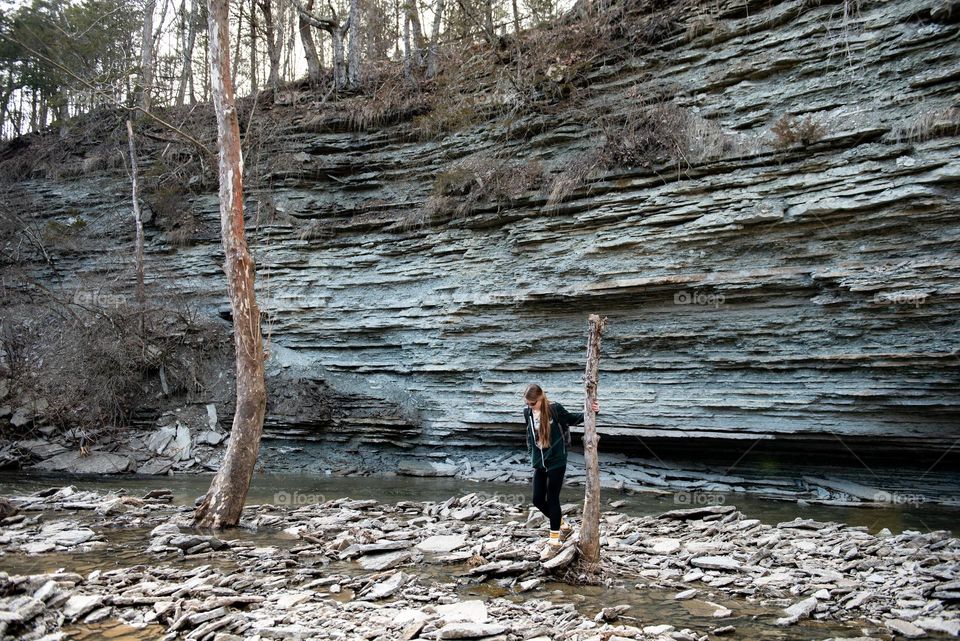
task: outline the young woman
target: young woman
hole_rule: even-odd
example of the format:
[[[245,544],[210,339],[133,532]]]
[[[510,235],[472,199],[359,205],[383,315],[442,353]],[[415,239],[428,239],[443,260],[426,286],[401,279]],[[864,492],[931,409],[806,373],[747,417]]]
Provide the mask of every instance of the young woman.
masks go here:
[[[527,387],[524,397],[527,406],[524,410],[527,444],[534,470],[533,481],[533,504],[550,520],[550,533],[545,555],[553,554],[572,532],[572,528],[562,519],[560,496],[567,460],[567,449],[562,426],[579,425],[585,420],[583,413],[571,414],[561,404],[548,401],[547,396],[539,385],[532,384]],[[593,412],[599,412],[599,404],[594,401]]]

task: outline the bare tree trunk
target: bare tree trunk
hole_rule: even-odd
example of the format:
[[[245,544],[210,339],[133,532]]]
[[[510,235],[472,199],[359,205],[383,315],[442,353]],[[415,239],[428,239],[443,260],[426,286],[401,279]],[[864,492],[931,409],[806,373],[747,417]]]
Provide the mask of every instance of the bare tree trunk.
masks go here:
[[[283,4],[283,14],[285,22],[284,32],[287,36],[286,46],[284,48],[283,78],[290,80],[295,79],[295,69],[294,56],[296,41],[296,20],[298,13],[295,8],[291,10],[291,7],[286,3]]]
[[[412,33],[413,39],[418,55],[426,48],[426,44],[420,17],[419,8],[417,4],[417,0],[406,0],[406,9],[411,21]],[[417,64],[420,64],[419,59]]]
[[[11,98],[17,90],[22,89],[23,83],[14,81],[16,80],[12,71],[8,71],[7,76],[7,81],[3,89],[2,96],[0,96],[0,127],[6,124],[8,115],[10,115],[11,103]],[[45,99],[42,102],[42,122],[41,127],[46,124],[47,106],[49,101]],[[11,125],[13,124],[11,117]]]
[[[191,0],[191,8],[189,16],[184,15],[184,20],[188,20],[186,27],[186,40],[184,45],[182,62],[183,64],[183,72],[179,81],[177,97],[177,104],[184,104],[186,91],[188,84],[190,89],[190,101],[192,105],[195,101],[193,82],[193,51],[196,37],[198,6],[198,0]]]
[[[344,40],[351,23],[350,19],[345,23],[341,23],[332,4],[330,6],[331,18],[320,18],[307,11],[299,0],[294,0],[301,19],[305,20],[313,26],[330,34],[332,42],[334,87],[339,90],[347,84],[347,73],[344,62]]]
[[[598,372],[600,353],[601,336],[606,324],[606,318],[601,318],[597,315],[591,314],[588,321],[589,325],[585,379],[584,434],[584,455],[586,471],[586,482],[585,497],[579,547],[581,553],[585,561],[591,565],[599,562],[600,479],[597,451],[598,437],[596,429],[596,415],[592,409],[597,397]]]
[[[258,90],[258,75],[257,71],[258,67],[257,40],[258,23],[257,14],[257,0],[251,0],[250,12],[250,64],[251,86],[251,94],[256,94]]]
[[[405,12],[404,17],[403,42],[404,43],[403,62],[403,70],[405,78],[409,81],[412,81],[412,65],[411,54],[410,19],[409,14]]]
[[[190,72],[188,78],[188,87],[189,103],[192,105],[196,104],[197,99],[197,95],[195,83],[195,75],[192,62],[192,51],[191,53],[191,61]],[[206,61],[206,57],[204,60],[203,68],[207,69]]]
[[[45,95],[41,95],[41,106],[39,120],[41,130],[46,127],[48,119],[49,111],[49,107]],[[6,105],[6,101],[4,101],[4,109]]]
[[[155,8],[155,0],[149,0],[145,3],[142,29],[142,42],[140,75],[141,89],[141,107],[149,114],[151,106],[151,93],[153,82],[153,16]]]
[[[144,237],[141,213],[139,202],[138,167],[132,121],[126,120],[131,167],[132,197],[135,226],[135,259],[136,281],[136,297],[139,315],[139,327],[141,339],[144,337],[145,321],[144,251]]]
[[[256,301],[254,287],[254,264],[246,243],[244,226],[241,146],[233,88],[230,81],[228,13],[228,0],[208,0],[208,22],[212,90],[218,128],[219,158],[219,190],[222,240],[225,257],[225,268],[233,318],[236,355],[236,408],[227,449],[222,463],[194,517],[195,524],[201,527],[224,528],[238,524],[254,470],[259,449],[266,403],[266,392],[264,378],[264,356],[260,324],[260,313]]]
[[[317,39],[315,41],[320,70],[322,71],[325,66],[325,48],[323,40],[323,33],[321,32],[316,35]]]
[[[35,132],[39,130],[37,123],[38,111],[38,92],[35,90],[31,90],[31,106],[30,127],[30,131]]]
[[[210,65],[208,64],[203,66],[204,70],[202,92],[202,101],[205,102],[209,99],[210,85]],[[204,42],[204,54],[203,56],[204,60],[209,60],[209,37]]]
[[[429,45],[427,65],[427,77],[432,78],[436,75],[438,67],[438,44],[442,17],[445,6],[445,0],[437,0],[435,8],[434,21],[433,21],[431,37]]]
[[[402,31],[400,25],[400,17],[401,13],[400,6],[400,0],[394,0],[394,51],[396,56],[399,56],[400,52],[400,46],[398,41],[402,39]]]
[[[231,67],[231,85],[236,88],[236,79],[238,74],[243,30],[243,25],[244,3],[238,3],[237,26],[236,42],[234,50],[234,54]]]
[[[350,0],[350,11],[348,19],[349,29],[348,87],[352,88],[356,88],[360,83],[359,28],[360,19],[357,0]]]
[[[189,19],[189,15],[186,0],[180,0],[180,6],[178,12],[179,18],[177,28],[177,46],[181,54],[181,61],[183,62],[183,53],[186,49],[187,33]],[[185,93],[186,75],[187,64],[183,63],[179,82],[175,98],[175,104],[179,105],[183,103],[183,97]]]
[[[517,0],[512,0],[512,8],[514,25],[515,33],[519,34],[521,29],[519,13],[518,5]]]
[[[321,67],[316,45],[309,21],[298,11],[298,27],[305,54],[307,66],[309,84],[314,85],[319,84]],[[314,0],[306,0],[304,8],[308,13],[313,10]]]
[[[152,44],[154,55],[159,48],[159,42],[162,35],[166,32],[164,28],[167,12],[172,3],[172,0],[164,0],[159,21],[154,20],[153,22],[158,25],[152,36]]]
[[[335,86],[338,90],[344,88],[346,84],[346,74],[344,58],[344,32],[341,28],[330,32],[332,41],[333,55],[333,65]]]
[[[412,39],[412,48],[405,41],[405,49],[410,53],[406,54],[405,60],[409,57],[407,64],[411,66],[415,65],[418,69],[424,64],[423,55],[427,45],[423,33],[419,14],[419,10],[415,0],[404,0],[404,11],[406,18],[409,22],[409,30],[410,32],[408,40]],[[405,34],[408,27],[405,24]]]
[[[269,67],[268,84],[271,88],[276,89],[280,82],[280,66],[282,50],[282,37],[281,30],[278,26],[273,9],[273,0],[261,0],[259,3],[264,19],[265,36],[267,47],[267,51],[270,65]]]
[[[18,106],[14,110],[12,122],[14,126],[14,136],[19,137],[22,132],[22,121],[23,93],[22,90],[16,100]],[[61,132],[63,128],[62,120],[66,119],[61,116],[57,119],[61,121]]]

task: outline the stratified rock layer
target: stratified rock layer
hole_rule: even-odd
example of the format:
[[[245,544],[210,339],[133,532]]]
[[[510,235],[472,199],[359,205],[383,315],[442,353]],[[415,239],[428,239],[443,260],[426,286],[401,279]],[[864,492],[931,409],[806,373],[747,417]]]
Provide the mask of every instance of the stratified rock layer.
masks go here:
[[[258,293],[279,362],[372,403],[355,428],[362,437],[389,443],[395,437],[425,453],[437,446],[481,445],[494,438],[519,444],[520,396],[527,381],[539,381],[554,399],[576,409],[581,389],[587,313],[609,317],[601,361],[602,433],[638,447],[642,438],[816,439],[843,451],[842,441],[947,452],[960,436],[958,330],[960,154],[956,97],[960,92],[958,24],[931,18],[934,1],[842,4],[731,2],[691,10],[675,35],[641,58],[599,60],[578,92],[582,106],[629,112],[650,87],[675,86],[675,102],[738,150],[722,158],[604,174],[553,207],[538,193],[424,226],[404,224],[431,193],[436,175],[467,155],[501,153],[557,171],[595,144],[597,131],[576,122],[572,111],[522,117],[510,129],[488,123],[431,142],[409,142],[404,123],[364,133],[337,132],[306,104],[249,159],[269,187],[251,194],[251,241],[258,265]],[[111,269],[116,252],[127,252],[128,186],[121,178],[90,174],[80,179],[32,181],[15,186],[34,201],[40,216],[61,220],[78,211],[93,222],[89,231],[118,241],[64,257],[73,273],[87,277]],[[172,286],[228,315],[217,232],[217,199],[212,191],[196,199],[207,235],[191,247],[173,248],[154,232],[148,237],[148,287]],[[775,150],[769,129],[786,113],[813,117],[825,127],[822,139]],[[323,421],[288,428],[267,421],[274,434],[302,438],[324,434]],[[397,405],[420,410],[421,432],[411,435],[409,420],[391,415]],[[323,220],[326,232],[303,236],[309,221]]]

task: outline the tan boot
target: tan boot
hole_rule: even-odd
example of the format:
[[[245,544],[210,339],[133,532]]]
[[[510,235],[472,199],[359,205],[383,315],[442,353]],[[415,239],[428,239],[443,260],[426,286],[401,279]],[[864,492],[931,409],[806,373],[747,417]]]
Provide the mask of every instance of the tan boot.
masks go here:
[[[555,556],[562,549],[562,543],[560,539],[560,531],[551,531],[549,538],[540,555],[540,561],[546,561]]]

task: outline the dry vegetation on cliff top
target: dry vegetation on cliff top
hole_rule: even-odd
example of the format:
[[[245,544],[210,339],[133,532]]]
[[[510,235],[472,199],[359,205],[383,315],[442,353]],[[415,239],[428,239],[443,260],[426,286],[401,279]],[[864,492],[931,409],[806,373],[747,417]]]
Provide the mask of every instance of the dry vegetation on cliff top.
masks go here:
[[[248,147],[255,144],[258,137],[291,127],[301,130],[361,131],[402,124],[402,135],[414,140],[432,139],[494,118],[512,118],[570,108],[577,104],[579,94],[589,83],[589,70],[641,52],[670,36],[686,33],[688,20],[681,18],[695,9],[696,24],[703,24],[712,4],[693,0],[630,0],[615,4],[599,15],[576,9],[560,21],[502,37],[495,43],[454,41],[440,49],[439,74],[430,80],[418,74],[412,81],[404,78],[401,63],[388,61],[367,64],[360,90],[332,94],[326,76],[318,88],[300,81],[238,99],[238,114]],[[67,178],[97,171],[124,172],[125,139],[123,122],[129,115],[120,110],[102,110],[73,118],[41,134],[30,134],[0,147],[0,182],[34,177]],[[193,178],[190,188],[209,188],[215,177],[212,159],[161,124],[141,117],[137,130],[143,138],[142,153],[163,164],[163,177]],[[158,109],[157,114],[211,149],[215,149],[215,128],[211,110],[202,105]]]
[[[726,34],[719,17],[750,8],[732,9],[712,0],[622,0],[597,13],[580,5],[555,22],[500,37],[494,43],[453,41],[440,48],[438,74],[429,80],[420,69],[408,80],[399,61],[368,62],[360,89],[334,93],[329,69],[316,88],[301,80],[237,100],[247,163],[245,180],[250,191],[269,187],[269,175],[293,169],[290,154],[263,154],[264,145],[291,133],[369,131],[391,126],[391,138],[412,141],[434,140],[477,126],[506,131],[509,138],[530,136],[548,119],[563,119],[595,133],[596,146],[563,165],[547,167],[528,162],[520,175],[506,180],[503,170],[521,163],[510,151],[480,152],[468,158],[452,158],[439,175],[432,195],[421,206],[396,213],[389,207],[371,205],[370,215],[397,217],[404,226],[439,223],[476,207],[493,206],[498,209],[531,194],[554,206],[605,172],[636,167],[685,169],[704,161],[756,152],[759,142],[723,131],[715,121],[694,114],[674,101],[684,88],[662,84],[652,73],[607,104],[594,100],[599,69],[605,81],[615,78],[617,65],[652,50],[667,40],[685,42],[708,35],[720,43]],[[214,190],[217,164],[208,151],[217,148],[212,110],[200,104],[157,110],[161,117],[201,144],[195,144],[152,120],[141,118],[137,125],[144,177],[143,193],[169,243],[176,246],[190,244],[200,229],[189,203],[192,195]],[[124,121],[128,114],[118,110],[102,110],[64,123],[43,134],[31,134],[0,147],[0,183],[41,176],[62,179],[99,172],[122,174],[126,171]],[[782,120],[768,133],[772,150],[809,143],[824,135],[824,126],[809,117],[804,121]],[[324,222],[308,224],[303,237],[325,236]],[[808,3],[797,3],[799,13]]]

